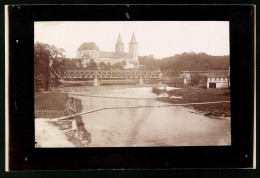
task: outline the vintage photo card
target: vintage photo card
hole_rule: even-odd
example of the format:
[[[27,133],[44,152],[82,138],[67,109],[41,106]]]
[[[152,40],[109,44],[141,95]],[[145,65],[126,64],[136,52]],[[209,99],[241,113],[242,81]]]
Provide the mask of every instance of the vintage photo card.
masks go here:
[[[35,103],[35,147],[121,147],[156,146],[208,146],[231,145],[230,77],[229,22],[225,21],[105,21],[85,22],[65,21],[46,21],[42,22],[34,22],[34,69]]]
[[[53,5],[17,6],[6,6],[7,32],[6,46],[8,53],[6,60],[8,76],[8,102],[6,154],[7,170],[78,170],[101,169],[159,169],[194,168],[254,168],[253,161],[255,157],[254,146],[254,12],[254,6],[196,5],[145,5]]]

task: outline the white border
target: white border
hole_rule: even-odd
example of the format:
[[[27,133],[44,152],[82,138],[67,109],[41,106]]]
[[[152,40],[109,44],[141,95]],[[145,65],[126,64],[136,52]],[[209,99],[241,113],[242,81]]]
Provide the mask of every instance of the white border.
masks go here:
[[[9,47],[9,18],[8,13],[9,15],[8,5],[5,5],[5,171],[9,171],[9,99],[9,66],[9,51],[8,53]]]
[[[254,30],[253,28],[254,32],[254,127],[253,127],[254,129],[253,134],[254,132],[253,141],[253,169],[256,169],[256,5],[254,5],[254,15],[253,13],[254,17],[253,16],[254,20]]]
[[[8,5],[5,5],[5,171],[9,171],[9,99],[9,51],[9,23],[9,18],[8,13],[9,15]],[[253,134],[254,132],[253,147],[253,169],[256,169],[256,5],[254,5],[254,129]],[[134,5],[147,5],[145,4],[113,4],[116,5],[127,5],[125,6]],[[168,4],[148,4],[151,5],[170,5]],[[112,5],[110,4],[97,4],[100,5]],[[77,4],[69,4],[72,5],[79,5]],[[202,5],[208,5],[206,4],[199,4]],[[55,5],[59,5],[57,4],[52,4]],[[222,4],[217,4],[220,5],[224,5]],[[93,4],[92,4],[90,5],[95,5]]]

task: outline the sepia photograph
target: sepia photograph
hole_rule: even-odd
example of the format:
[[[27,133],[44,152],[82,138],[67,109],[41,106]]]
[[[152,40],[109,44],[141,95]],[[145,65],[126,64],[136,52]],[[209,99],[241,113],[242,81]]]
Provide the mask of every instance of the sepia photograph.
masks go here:
[[[5,122],[1,125],[5,125],[5,171],[56,171],[78,171],[80,175],[85,170],[97,171],[104,170],[168,170],[186,176],[187,171],[193,174],[194,170],[201,169],[204,176],[204,169],[224,169],[256,169],[256,91],[255,5],[157,5],[147,4],[143,5],[125,4],[101,5],[94,4],[54,5],[40,4],[38,5],[5,5]]]
[[[205,146],[231,146],[230,75],[230,52],[229,21],[224,21],[35,21],[34,26],[34,66],[35,148],[93,147],[126,147]]]

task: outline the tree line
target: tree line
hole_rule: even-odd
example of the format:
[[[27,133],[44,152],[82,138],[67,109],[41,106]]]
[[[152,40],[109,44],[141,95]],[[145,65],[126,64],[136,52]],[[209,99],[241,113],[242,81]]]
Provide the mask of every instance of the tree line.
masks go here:
[[[151,70],[172,71],[196,71],[215,70],[228,70],[229,68],[229,63],[230,57],[229,55],[221,56],[215,56],[209,55],[205,53],[197,53],[197,54],[193,52],[187,53],[186,52],[181,54],[177,54],[173,56],[161,59],[150,58],[147,56],[143,56],[139,57],[139,63],[143,69],[147,70]]]

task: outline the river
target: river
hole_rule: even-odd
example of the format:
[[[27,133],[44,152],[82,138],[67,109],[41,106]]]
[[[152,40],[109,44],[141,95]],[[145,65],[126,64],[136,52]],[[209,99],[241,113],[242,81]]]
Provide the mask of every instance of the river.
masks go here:
[[[81,116],[85,129],[91,134],[91,142],[86,146],[95,147],[119,147],[142,146],[206,146],[227,145],[231,145],[231,123],[230,119],[215,119],[207,117],[202,114],[197,113],[192,109],[180,106],[172,106],[168,107],[152,107],[108,109],[87,114]],[[89,92],[85,93],[81,91],[75,92],[71,92],[72,96],[81,99],[83,107],[83,111],[107,107],[134,106],[142,106],[147,105],[154,106],[166,104],[154,100],[158,97],[151,92],[151,88],[147,87],[139,88],[128,88],[105,90],[92,93]]]

